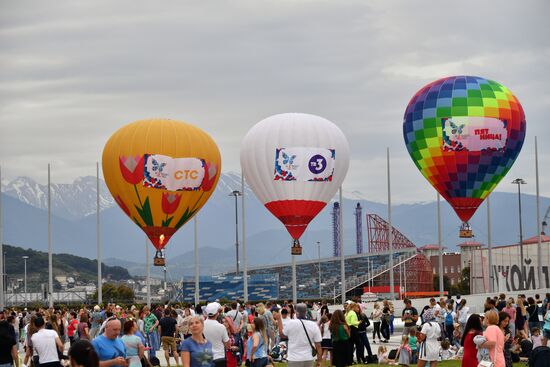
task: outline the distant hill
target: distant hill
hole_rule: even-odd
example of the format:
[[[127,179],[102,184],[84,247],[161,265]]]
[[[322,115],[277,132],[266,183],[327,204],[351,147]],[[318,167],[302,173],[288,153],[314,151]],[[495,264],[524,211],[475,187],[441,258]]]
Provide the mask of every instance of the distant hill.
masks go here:
[[[233,189],[240,189],[240,176],[233,173],[223,173],[212,197],[198,214],[199,242],[202,274],[218,273],[235,267],[235,228],[234,199],[228,195]],[[52,234],[54,252],[71,254],[96,259],[96,218],[94,212],[95,203],[89,195],[96,193],[89,177],[75,180],[75,184],[56,187],[62,197],[53,207]],[[3,195],[4,215],[4,242],[47,252],[47,213],[43,208],[44,187],[32,182],[27,178],[20,178],[4,185],[11,190]],[[145,234],[127,218],[117,206],[113,206],[109,194],[101,183],[102,202],[105,206],[101,213],[101,240],[105,264],[126,266],[124,262],[130,262],[126,268],[133,274],[143,274],[145,270]],[[281,223],[273,217],[247,188],[246,192],[248,261],[250,265],[256,265],[286,262],[290,259],[290,238]],[[393,225],[418,246],[437,242],[436,202],[411,204],[397,204],[392,207]],[[491,196],[492,220],[492,237],[494,245],[508,245],[518,241],[518,219],[517,194],[512,193],[494,192]],[[194,274],[193,260],[193,226],[190,222],[175,234],[167,247],[168,276],[177,277]],[[305,251],[300,260],[317,259],[317,241],[321,242],[321,257],[332,255],[332,204],[328,204],[311,223],[301,239]],[[386,198],[373,198],[378,201],[358,200],[352,197],[368,197],[368,193],[344,193],[344,245],[346,254],[355,253],[355,223],[354,208],[359,201],[363,207],[363,218],[366,213],[375,213],[387,218]],[[442,200],[442,216],[443,244],[450,250],[455,250],[461,241],[458,237],[460,221],[448,203]],[[522,194],[524,239],[536,235],[536,205],[534,196]],[[471,221],[477,241],[485,243],[487,239],[486,207],[483,203]],[[550,205],[550,198],[541,197],[541,215]],[[367,251],[368,228],[363,224],[363,249]],[[149,244],[152,258],[155,253]],[[239,241],[243,239],[239,227]],[[81,213],[72,216],[67,213]]]
[[[23,256],[28,256],[27,263],[27,291],[36,291],[40,290],[40,284],[48,282],[48,253],[44,252],[7,245],[4,244],[3,249],[5,253],[6,265],[6,271],[8,279],[8,283],[21,282],[24,277],[24,261]],[[62,276],[73,277],[78,284],[97,283],[97,261],[71,254],[57,253],[52,255],[53,276]],[[102,263],[102,275],[104,279],[120,280],[125,279],[129,279],[132,277],[126,269],[120,266],[109,266]]]

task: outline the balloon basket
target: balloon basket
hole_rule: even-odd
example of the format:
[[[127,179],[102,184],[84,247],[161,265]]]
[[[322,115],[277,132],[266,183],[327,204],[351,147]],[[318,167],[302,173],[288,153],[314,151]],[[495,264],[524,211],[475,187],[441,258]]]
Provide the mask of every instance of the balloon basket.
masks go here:
[[[165,266],[166,262],[165,263],[165,258],[162,253],[161,251],[157,251],[155,255],[154,260],[153,262],[154,266]]]
[[[291,255],[302,255],[302,248],[297,240],[295,240],[294,243],[291,248]]]
[[[467,223],[463,223],[459,231],[459,237],[462,238],[472,238],[474,237],[473,232],[469,224]]]
[[[474,238],[472,230],[462,230],[462,228],[459,232],[459,237],[462,238]]]

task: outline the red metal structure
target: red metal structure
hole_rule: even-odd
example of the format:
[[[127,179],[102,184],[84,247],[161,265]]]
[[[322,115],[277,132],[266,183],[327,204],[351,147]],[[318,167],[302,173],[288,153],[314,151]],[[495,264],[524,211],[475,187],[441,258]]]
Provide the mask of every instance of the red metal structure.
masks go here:
[[[394,273],[394,281],[403,286],[402,292],[428,292],[433,291],[433,274],[430,261],[419,252],[415,255],[405,260],[401,263],[396,261],[393,269]],[[375,214],[367,214],[366,219],[368,234],[368,239],[369,253],[385,252],[389,250],[388,233],[389,223],[379,216]],[[413,242],[392,226],[393,239],[392,248],[395,250],[406,248],[416,248]],[[374,286],[389,286],[389,272],[386,271],[374,279]]]
[[[388,228],[389,224],[381,217],[375,214],[366,214],[366,221],[368,233],[368,239],[369,253],[375,253],[389,250],[388,235]],[[396,249],[416,247],[413,243],[394,227],[393,227],[393,241],[392,248]]]

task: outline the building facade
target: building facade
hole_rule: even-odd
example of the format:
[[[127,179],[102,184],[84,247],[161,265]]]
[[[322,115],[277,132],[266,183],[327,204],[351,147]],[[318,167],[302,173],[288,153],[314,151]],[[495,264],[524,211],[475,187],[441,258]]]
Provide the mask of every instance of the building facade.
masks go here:
[[[493,289],[495,293],[500,292],[504,293],[518,291],[546,288],[550,288],[550,275],[549,271],[550,261],[550,236],[541,236],[541,257],[538,256],[538,235],[523,241],[523,263],[520,259],[521,250],[519,244],[496,247],[492,247]],[[462,261],[471,265],[471,293],[488,293],[490,278],[488,256],[488,248],[481,246],[461,246]],[[538,265],[541,265],[541,278],[538,277]]]
[[[455,285],[460,281],[462,269],[464,268],[461,257],[461,254],[457,252],[444,252],[442,257],[443,263],[443,275],[449,279],[451,285]],[[431,265],[433,274],[435,275],[439,275],[439,245],[426,245],[418,249],[429,259]]]

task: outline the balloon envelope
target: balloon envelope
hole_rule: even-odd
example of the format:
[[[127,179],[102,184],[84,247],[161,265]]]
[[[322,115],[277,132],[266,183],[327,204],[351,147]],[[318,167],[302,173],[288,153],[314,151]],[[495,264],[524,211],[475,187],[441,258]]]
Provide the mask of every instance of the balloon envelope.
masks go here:
[[[269,117],[259,122],[248,132],[243,141],[240,158],[244,176],[258,198],[274,216],[280,220],[294,239],[298,240],[310,222],[325,206],[333,197],[345,178],[349,165],[349,146],[344,134],[335,124],[319,116],[299,113],[286,113]]]
[[[133,122],[123,127],[114,133],[105,145],[102,161],[103,173],[108,188],[122,210],[145,232],[157,250],[161,250],[168,242],[171,236],[197,213],[210,197],[218,181],[221,167],[221,159],[217,145],[207,133],[195,126],[174,120],[160,119],[152,119]]]
[[[472,76],[454,76],[438,80],[425,86],[416,93],[407,106],[404,117],[403,132],[406,146],[416,166],[437,191],[450,203],[462,221],[467,222],[473,215],[479,206],[510,169],[522,147],[526,131],[525,115],[521,105],[509,89],[494,81]]]

